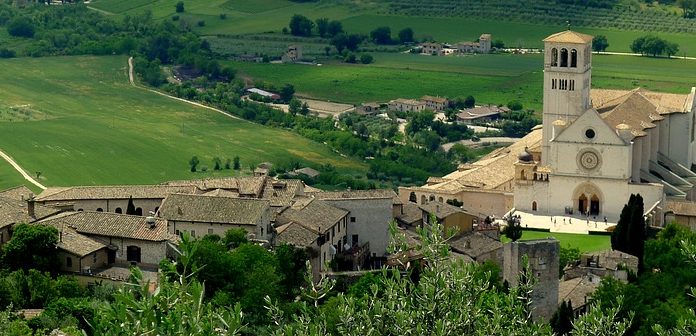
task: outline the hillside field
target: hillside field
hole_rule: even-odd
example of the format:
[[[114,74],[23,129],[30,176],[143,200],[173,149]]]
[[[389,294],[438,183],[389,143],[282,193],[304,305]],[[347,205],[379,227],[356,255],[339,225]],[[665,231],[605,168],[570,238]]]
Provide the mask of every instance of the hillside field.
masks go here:
[[[332,152],[327,146],[310,141],[288,131],[266,127],[241,120],[233,119],[219,113],[180,102],[131,86],[126,77],[126,57],[53,57],[49,58],[20,58],[0,61],[3,74],[0,79],[0,110],[21,106],[28,111],[26,120],[0,121],[0,147],[12,156],[29,172],[42,171],[41,180],[45,185],[116,184],[156,183],[172,179],[198,178],[214,174],[212,158],[218,156],[224,160],[239,155],[244,168],[265,161],[283,163],[295,160],[313,166],[330,163],[341,170],[364,175],[365,166]],[[202,165],[209,167],[209,173],[190,173],[188,162],[193,155],[198,155]],[[233,171],[220,171],[218,175],[230,175]],[[6,176],[4,166],[0,164],[2,177]],[[8,184],[17,184],[17,180],[8,179]]]
[[[286,64],[265,64],[230,62],[242,75],[279,85],[286,83],[294,84],[298,94],[308,97],[357,104],[367,101],[386,101],[397,98],[417,98],[423,95],[435,95],[452,97],[473,95],[479,103],[504,104],[512,100],[519,100],[527,107],[540,111],[542,102],[543,73],[542,68],[543,58],[541,54],[516,55],[479,55],[442,57],[395,53],[374,53],[376,63],[368,65],[351,65],[338,62],[330,62],[321,66]],[[593,88],[620,89],[630,89],[640,87],[656,91],[687,94],[696,83],[696,60],[673,59],[610,55],[593,55]]]
[[[491,33],[495,39],[501,39],[510,47],[523,47],[538,48],[542,47],[541,40],[550,34],[566,29],[566,25],[555,23],[544,23],[526,19],[514,20],[503,19],[496,20],[486,16],[467,15],[463,16],[412,16],[397,12],[389,11],[384,3],[353,0],[325,0],[317,2],[297,3],[284,0],[190,0],[185,2],[185,13],[175,13],[175,5],[178,0],[137,0],[133,1],[111,0],[97,0],[90,3],[92,7],[116,14],[132,14],[150,10],[156,18],[169,19],[174,15],[179,15],[181,20],[188,21],[195,31],[203,35],[227,35],[250,34],[269,32],[280,32],[288,23],[293,14],[301,14],[313,19],[324,17],[342,21],[346,31],[367,34],[378,26],[390,26],[394,37],[401,28],[413,27],[417,38],[427,37],[440,41],[452,43],[475,40],[481,33]],[[639,25],[629,25],[624,29],[607,27],[585,26],[581,22],[572,26],[574,30],[594,35],[601,34],[607,36],[609,43],[608,51],[629,52],[631,42],[637,37],[654,32],[648,29],[641,29]],[[671,32],[656,32],[657,35],[680,45],[681,49],[680,55],[696,56],[696,41],[694,34]],[[197,21],[204,21],[205,25],[201,27],[197,26]],[[226,14],[225,19],[221,18],[220,14]]]

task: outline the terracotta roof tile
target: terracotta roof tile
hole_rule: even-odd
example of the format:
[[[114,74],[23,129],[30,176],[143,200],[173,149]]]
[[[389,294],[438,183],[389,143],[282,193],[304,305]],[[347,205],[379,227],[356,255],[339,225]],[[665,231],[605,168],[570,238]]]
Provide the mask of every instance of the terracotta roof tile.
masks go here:
[[[127,238],[140,240],[155,241],[162,241],[176,239],[168,233],[166,223],[163,219],[155,218],[155,227],[151,227],[146,221],[146,217],[112,213],[106,212],[95,212],[81,211],[79,212],[71,212],[59,214],[38,222],[39,224],[52,225],[60,230],[63,228],[72,228],[79,233],[85,235],[93,235],[109,237]]]
[[[196,193],[196,187],[188,185],[184,186],[148,185],[116,185],[112,186],[81,186],[62,188],[48,188],[36,197],[36,201],[53,201],[76,200],[99,199],[127,199],[132,196],[135,199],[163,199],[168,195],[174,193]]]
[[[449,241],[449,244],[453,251],[464,254],[474,259],[494,251],[498,249],[502,249],[503,245],[501,241],[479,232],[472,232],[461,236]]]
[[[428,202],[430,203],[419,205],[422,210],[427,212],[429,214],[434,215],[439,219],[443,219],[451,215],[458,213],[467,213],[463,209],[449,204],[437,202]]]
[[[284,243],[296,246],[308,247],[320,236],[317,233],[296,222],[290,222],[277,228],[277,234],[276,239],[277,243],[282,244]]]
[[[322,234],[346,216],[349,212],[345,210],[334,207],[322,201],[307,197],[303,198],[297,199],[293,205],[285,209],[277,218],[277,222],[281,225],[293,222],[300,224],[318,234]]]
[[[0,191],[0,197],[23,201],[27,200],[29,198],[35,194],[27,187],[22,185],[23,186],[18,186]]]
[[[57,247],[67,252],[80,257],[83,257],[101,249],[106,248],[106,245],[83,235],[70,228],[65,228],[59,235],[59,242],[57,243]]]
[[[171,194],[163,202],[159,210],[159,216],[165,219],[170,220],[223,223],[243,225],[255,225],[260,222],[262,217],[267,210],[269,210],[270,204],[269,200],[264,200],[249,198],[237,198],[184,194]]]
[[[35,218],[33,218],[28,215],[27,202],[8,198],[0,198],[0,228],[2,228],[9,225],[21,223],[30,223],[36,220],[50,216],[60,212],[60,210],[53,208],[35,204]]]

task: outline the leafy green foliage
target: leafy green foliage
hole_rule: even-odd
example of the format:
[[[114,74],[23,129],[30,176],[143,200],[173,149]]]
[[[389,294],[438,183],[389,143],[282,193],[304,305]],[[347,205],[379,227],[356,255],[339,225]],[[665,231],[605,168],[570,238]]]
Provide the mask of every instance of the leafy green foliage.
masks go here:
[[[580,252],[579,248],[570,246],[560,246],[559,265],[559,278],[563,276],[563,269],[571,262],[580,260]]]
[[[406,27],[398,32],[399,41],[402,43],[408,43],[413,42],[415,41],[414,36],[414,32],[412,28],[408,27]]]
[[[29,18],[21,16],[13,20],[8,24],[7,29],[8,33],[12,36],[19,37],[32,38],[35,33],[35,28],[33,22]]]
[[[392,44],[391,31],[390,27],[384,26],[376,28],[372,32],[371,30],[370,36],[371,40],[376,44]]]
[[[27,271],[33,269],[42,271],[55,272],[58,270],[59,264],[56,253],[56,245],[58,242],[58,231],[55,227],[43,225],[35,225],[19,224],[14,227],[13,234],[10,240],[3,247],[3,264],[13,271],[19,269]]]
[[[593,51],[602,52],[604,51],[608,48],[609,44],[605,35],[597,35],[593,38],[592,43],[592,49]]]
[[[631,45],[631,50],[635,53],[639,53],[643,55],[650,55],[654,57],[660,55],[665,54],[669,57],[676,54],[679,50],[679,45],[668,41],[653,35],[645,35],[634,40]]]
[[[573,312],[572,303],[569,301],[563,301],[556,312],[555,312],[550,321],[551,327],[555,335],[564,335],[568,334],[572,331],[573,327],[572,323],[573,319]]]
[[[289,25],[291,35],[299,36],[303,36],[307,37],[312,35],[312,30],[314,26],[314,22],[313,22],[308,18],[304,16],[299,14],[292,15]]]
[[[518,240],[522,237],[523,231],[519,220],[513,217],[506,218],[507,224],[502,232],[506,237],[514,242]]]
[[[185,11],[184,2],[182,1],[178,1],[175,6],[175,9],[177,13],[183,13]]]

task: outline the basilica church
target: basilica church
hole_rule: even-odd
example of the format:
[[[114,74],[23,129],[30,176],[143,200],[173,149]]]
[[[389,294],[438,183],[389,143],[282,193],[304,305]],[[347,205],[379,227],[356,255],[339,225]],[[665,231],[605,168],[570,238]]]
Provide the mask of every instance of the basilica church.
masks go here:
[[[544,38],[544,59],[543,122],[517,143],[495,151],[474,163],[460,165],[456,171],[443,177],[431,177],[425,186],[401,188],[399,193],[402,200],[419,203],[457,201],[462,203],[465,210],[480,216],[499,216],[516,211],[544,216],[581,216],[605,218],[615,222],[630,195],[639,193],[643,196],[646,215],[652,215],[653,224],[660,224],[667,202],[685,202],[695,198],[696,174],[692,171],[696,164],[696,147],[694,141],[696,117],[695,87],[687,94],[656,93],[638,88],[633,90],[591,90],[592,68],[591,36],[568,30]]]

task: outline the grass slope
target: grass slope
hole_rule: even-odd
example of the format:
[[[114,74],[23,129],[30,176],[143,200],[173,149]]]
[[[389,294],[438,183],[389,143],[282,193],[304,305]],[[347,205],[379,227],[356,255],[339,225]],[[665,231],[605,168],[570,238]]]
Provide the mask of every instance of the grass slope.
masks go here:
[[[0,78],[0,105],[15,106],[30,105],[33,110],[41,112],[43,119],[21,122],[0,122],[0,143],[28,172],[41,171],[43,184],[50,185],[130,183],[154,183],[171,179],[203,177],[204,173],[189,173],[188,161],[195,154],[212,170],[212,158],[218,156],[224,159],[239,156],[244,167],[264,161],[278,162],[295,160],[316,166],[325,163],[330,163],[341,169],[362,173],[364,165],[339,156],[323,145],[305,139],[291,132],[262,126],[240,120],[236,120],[215,112],[173,100],[129,85],[127,81],[125,57],[57,57],[36,59],[26,58],[0,61],[3,74]]]
[[[423,95],[458,96],[473,95],[479,103],[504,104],[515,99],[520,100],[524,106],[540,110],[542,103],[543,74],[542,69],[543,58],[541,54],[527,55],[476,55],[460,57],[439,57],[391,53],[376,53],[374,65],[349,65],[335,62],[317,66],[286,64],[276,64],[232,63],[243,75],[280,85],[288,82],[294,84],[299,94],[309,97],[352,103],[371,101],[386,101],[400,97],[416,98]],[[696,73],[696,61],[689,60],[607,55],[593,55],[593,88],[630,89],[640,86],[655,91],[686,94],[695,83]]]
[[[40,190],[37,187],[25,180],[20,173],[15,170],[11,165],[4,160],[0,159],[0,190],[2,190],[20,185],[24,185],[28,187],[36,192]]]

